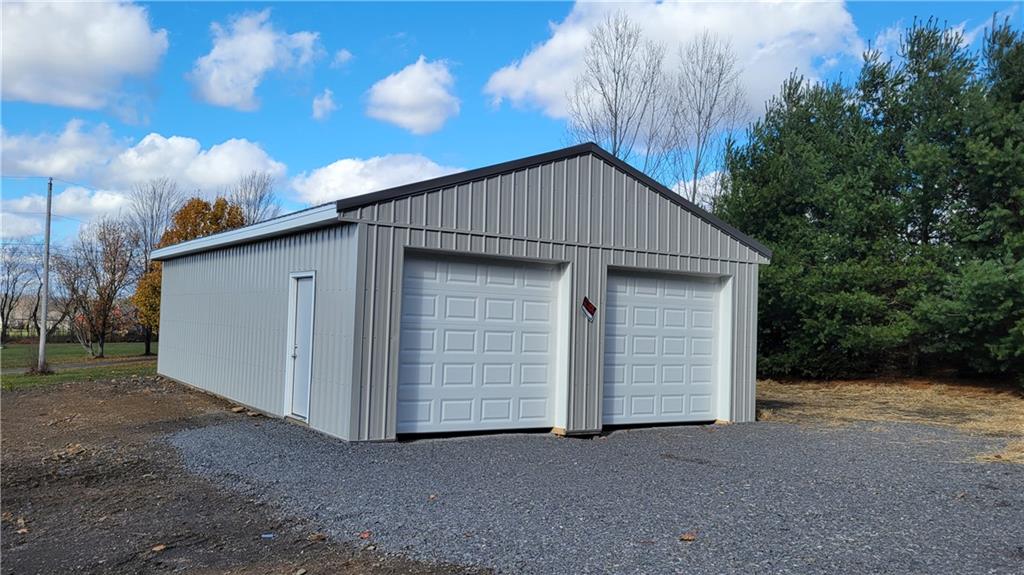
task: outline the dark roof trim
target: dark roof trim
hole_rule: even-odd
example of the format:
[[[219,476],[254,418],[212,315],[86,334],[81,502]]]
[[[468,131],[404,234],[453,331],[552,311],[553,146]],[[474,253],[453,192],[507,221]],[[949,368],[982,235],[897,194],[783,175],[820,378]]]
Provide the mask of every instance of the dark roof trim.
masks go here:
[[[642,172],[593,143],[585,143],[566,148],[502,163],[396,187],[367,194],[338,200],[335,206],[339,212],[429,191],[446,188],[469,182],[523,169],[529,167],[586,154],[593,154],[642,183],[646,186],[719,229],[767,258],[771,258],[773,252],[761,243],[676,193]]]

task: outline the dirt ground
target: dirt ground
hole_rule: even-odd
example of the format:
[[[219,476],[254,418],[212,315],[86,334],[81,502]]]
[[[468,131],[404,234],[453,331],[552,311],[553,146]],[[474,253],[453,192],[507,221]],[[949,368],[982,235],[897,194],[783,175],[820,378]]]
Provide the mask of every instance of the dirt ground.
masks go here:
[[[296,519],[280,519],[275,510],[228,492],[184,471],[174,451],[154,438],[170,432],[248,415],[232,413],[227,403],[155,377],[30,388],[2,393],[2,573],[130,573],[184,571],[195,573],[273,574],[320,573],[420,574],[466,573],[472,571],[458,566],[425,564],[376,552],[370,534],[361,546],[337,542],[320,535],[316,526]]]

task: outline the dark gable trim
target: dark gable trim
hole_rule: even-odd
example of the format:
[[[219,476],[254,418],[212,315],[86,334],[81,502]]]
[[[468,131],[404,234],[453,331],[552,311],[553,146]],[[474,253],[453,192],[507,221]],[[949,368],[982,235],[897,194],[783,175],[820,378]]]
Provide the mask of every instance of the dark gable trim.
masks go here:
[[[450,187],[465,183],[589,153],[595,155],[681,207],[694,214],[770,260],[773,252],[761,243],[676,193],[642,172],[593,143],[586,143],[520,159],[471,170],[340,200],[336,204],[338,212],[366,206],[379,202]]]

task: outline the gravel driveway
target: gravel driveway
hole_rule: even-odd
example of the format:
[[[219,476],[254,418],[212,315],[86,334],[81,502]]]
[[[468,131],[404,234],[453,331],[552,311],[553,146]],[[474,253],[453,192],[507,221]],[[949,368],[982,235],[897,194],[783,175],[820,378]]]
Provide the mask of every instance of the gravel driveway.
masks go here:
[[[282,511],[311,519],[342,540],[358,540],[360,531],[373,531],[369,542],[384,550],[418,558],[492,567],[507,573],[840,573],[1024,573],[1024,466],[972,463],[971,456],[1001,443],[945,429],[902,424],[826,428],[765,423],[727,426],[691,426],[629,430],[594,439],[565,439],[543,434],[502,435],[396,443],[346,444],[280,421],[249,419],[179,432],[170,437],[189,469],[230,487],[278,504]],[[697,534],[692,543],[679,540],[685,531]]]

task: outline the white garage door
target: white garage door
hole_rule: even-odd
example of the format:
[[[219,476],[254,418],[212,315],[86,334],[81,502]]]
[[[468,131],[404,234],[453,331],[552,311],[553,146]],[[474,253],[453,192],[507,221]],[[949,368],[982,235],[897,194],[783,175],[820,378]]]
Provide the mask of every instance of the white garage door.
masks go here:
[[[718,283],[712,280],[656,276],[609,274],[606,310],[604,370],[603,420],[604,424],[624,424],[715,420],[716,343],[715,332]]]
[[[401,433],[544,427],[553,426],[555,331],[555,268],[501,262],[452,259],[410,258],[405,261],[398,375],[397,431]]]

